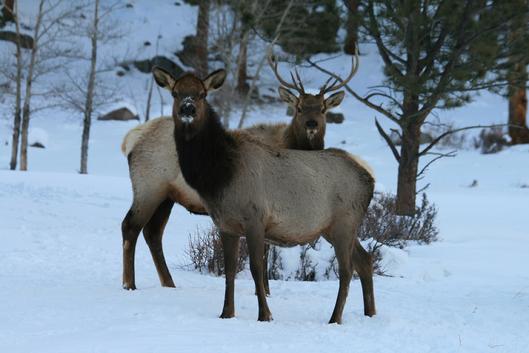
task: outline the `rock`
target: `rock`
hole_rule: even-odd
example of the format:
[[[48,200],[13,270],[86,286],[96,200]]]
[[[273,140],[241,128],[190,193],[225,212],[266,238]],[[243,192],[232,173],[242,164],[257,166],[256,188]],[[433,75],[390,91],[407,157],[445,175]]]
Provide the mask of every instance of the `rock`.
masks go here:
[[[34,142],[36,143],[30,144],[30,147],[41,148],[45,148],[45,146],[39,142]]]
[[[32,147],[43,148],[48,145],[48,135],[46,131],[40,128],[32,128],[29,130],[28,139],[28,145]]]
[[[335,112],[327,112],[326,117],[326,122],[329,123],[339,124],[343,123],[344,119],[344,115],[343,113]]]
[[[197,62],[197,52],[198,52],[196,40],[196,36],[192,35],[189,35],[183,38],[182,45],[182,50],[175,53],[176,55],[184,65],[191,67],[195,67],[195,63]]]
[[[175,77],[179,77],[184,71],[180,66],[168,58],[164,56],[158,56],[154,57],[150,59],[133,61],[132,64],[141,72],[151,74],[153,66],[158,66],[172,73]],[[131,62],[124,62],[119,65],[126,70],[128,65]]]
[[[134,120],[139,120],[139,116],[131,112],[128,108],[124,107],[117,109],[110,112],[102,116],[98,116],[98,120],[104,121],[113,120],[121,121]]]
[[[474,188],[478,186],[478,180],[476,179],[474,179],[472,183],[467,187],[472,188]]]

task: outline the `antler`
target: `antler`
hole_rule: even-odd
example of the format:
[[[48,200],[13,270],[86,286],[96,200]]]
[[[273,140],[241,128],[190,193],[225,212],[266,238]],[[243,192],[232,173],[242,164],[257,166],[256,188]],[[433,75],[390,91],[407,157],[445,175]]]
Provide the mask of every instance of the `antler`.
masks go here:
[[[321,88],[319,93],[320,95],[340,89],[344,86],[350,81],[357,71],[359,66],[359,61],[358,46],[356,46],[354,55],[352,58],[353,65],[350,73],[347,78],[343,80],[336,76],[333,82],[330,86],[327,86],[334,77],[330,77]]]
[[[295,72],[295,78],[293,73],[290,72],[292,83],[289,83],[282,78],[277,71],[278,63],[274,54],[272,48],[270,48],[268,56],[268,61],[276,77],[281,84],[283,86],[287,88],[293,89],[301,94],[305,93],[303,84],[302,84],[300,76],[296,67]]]

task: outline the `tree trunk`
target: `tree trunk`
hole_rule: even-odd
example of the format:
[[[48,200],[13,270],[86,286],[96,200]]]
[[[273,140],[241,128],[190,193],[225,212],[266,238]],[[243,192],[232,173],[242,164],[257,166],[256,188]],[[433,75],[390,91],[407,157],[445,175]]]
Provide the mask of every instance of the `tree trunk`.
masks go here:
[[[345,5],[348,9],[348,13],[346,22],[345,26],[346,30],[346,36],[344,46],[344,53],[354,56],[358,40],[358,19],[357,21],[358,12],[359,0],[344,0]]]
[[[420,139],[420,125],[416,116],[403,128],[401,152],[398,170],[398,179],[396,209],[396,213],[400,215],[408,215],[410,216],[415,214],[416,188],[416,182],[418,170]]]
[[[247,49],[249,37],[249,33],[250,32],[246,31],[240,35],[241,37],[237,65],[238,65],[237,70],[237,86],[236,88],[238,93],[242,96],[246,95],[249,89],[249,85],[247,82]]]
[[[95,86],[96,74],[98,28],[99,17],[98,16],[99,0],[96,0],[95,3],[93,29],[91,35],[91,57],[90,68],[85,105],[82,139],[81,150],[81,157],[80,174],[87,174],[88,170],[87,169],[88,153],[91,122],[91,118],[93,107],[93,98]]]
[[[197,50],[197,62],[195,68],[199,77],[205,78],[208,73],[208,42],[209,20],[209,12],[210,0],[200,0],[199,5],[197,24],[196,44]]]
[[[15,19],[17,40],[16,47],[16,86],[15,109],[13,129],[12,142],[12,147],[10,165],[10,170],[15,170],[17,166],[18,156],[19,139],[20,135],[21,115],[21,97],[22,75],[22,54],[20,36],[20,27],[18,19],[18,16],[15,11]]]
[[[39,7],[34,32],[34,44],[31,52],[31,56],[26,79],[26,86],[24,104],[22,110],[21,145],[20,154],[21,152],[20,161],[20,170],[26,171],[28,166],[28,158],[27,154],[29,125],[30,121],[30,106],[32,94],[32,87],[34,70],[38,48],[38,42],[40,34],[40,30],[43,14],[44,0],[39,1]]]
[[[151,74],[147,99],[146,108],[145,118],[145,122],[149,121],[150,115],[150,111],[152,96],[153,89],[154,83],[154,79]]]
[[[509,112],[508,121],[509,125],[508,132],[511,138],[512,145],[518,144],[529,143],[529,130],[526,124],[527,104],[526,87],[528,78],[527,67],[528,61],[526,55],[519,49],[524,46],[528,33],[526,24],[529,19],[527,12],[529,8],[529,2],[526,0],[518,0],[513,2],[516,7],[523,11],[524,16],[518,16],[510,22],[509,33],[508,39],[510,43],[510,47],[508,81]]]
[[[508,123],[516,126],[509,126],[508,132],[511,138],[512,145],[529,143],[529,130],[526,123],[527,107],[526,85],[527,71],[525,65],[516,64],[514,70],[515,72],[515,76],[519,79],[511,81],[508,89],[509,101],[509,118]]]

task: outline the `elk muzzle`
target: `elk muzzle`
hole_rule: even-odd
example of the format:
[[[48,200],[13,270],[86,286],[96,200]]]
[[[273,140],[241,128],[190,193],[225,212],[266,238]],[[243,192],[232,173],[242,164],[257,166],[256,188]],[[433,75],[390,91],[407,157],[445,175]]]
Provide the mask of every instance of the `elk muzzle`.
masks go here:
[[[181,121],[185,124],[191,124],[196,116],[196,108],[195,103],[193,99],[189,97],[187,97],[182,100],[179,110],[179,114]]]
[[[306,121],[305,126],[308,138],[311,139],[317,134],[318,130],[318,123],[314,120],[311,119],[311,120]]]

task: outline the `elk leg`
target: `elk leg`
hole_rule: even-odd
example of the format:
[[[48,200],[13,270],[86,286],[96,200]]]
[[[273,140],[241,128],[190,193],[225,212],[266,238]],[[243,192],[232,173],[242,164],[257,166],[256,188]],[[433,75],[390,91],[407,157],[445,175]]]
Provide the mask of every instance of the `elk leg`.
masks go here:
[[[175,287],[174,283],[164,257],[162,242],[163,233],[172,209],[174,203],[171,199],[166,199],[158,207],[149,221],[146,225],[143,230],[144,237],[148,245],[162,286],[165,287]]]
[[[266,295],[263,278],[264,272],[263,267],[264,245],[264,232],[247,232],[247,243],[250,261],[250,268],[257,292],[259,310],[258,321],[272,321],[272,316],[267,304]]]
[[[150,219],[156,209],[160,204],[163,199],[158,195],[153,195],[149,198],[144,199],[140,199],[135,196],[134,201],[122,223],[123,251],[123,289],[132,290],[136,289],[135,282],[135,250],[138,237],[140,232]]]
[[[363,248],[358,239],[357,239],[354,247],[352,260],[355,268],[360,278],[362,288],[364,305],[364,314],[371,317],[376,314],[374,293],[373,284],[373,273],[372,256]]]
[[[349,285],[353,274],[351,261],[352,249],[350,242],[346,242],[344,238],[339,236],[331,237],[335,240],[334,247],[339,266],[339,290],[335,306],[331,317],[329,323],[333,323],[342,324],[342,316],[348,293]]]
[[[135,274],[134,265],[135,249],[138,237],[142,227],[135,220],[133,208],[131,208],[128,212],[123,221],[122,224],[123,252],[123,270],[122,285],[124,289],[131,290],[136,290],[135,281]]]
[[[271,295],[270,294],[269,284],[268,271],[268,257],[270,246],[270,245],[265,243],[264,249],[263,264],[263,275],[265,291],[267,296]],[[257,295],[257,288],[255,288],[255,295]]]
[[[234,297],[234,284],[236,273],[239,248],[239,236],[234,236],[221,232],[220,238],[222,242],[225,266],[225,296],[223,309],[220,318],[231,318],[235,316]]]
[[[263,266],[263,272],[264,286],[267,297],[268,296],[270,295],[269,281],[268,272],[268,258],[270,246],[269,244],[265,244],[264,247]]]

